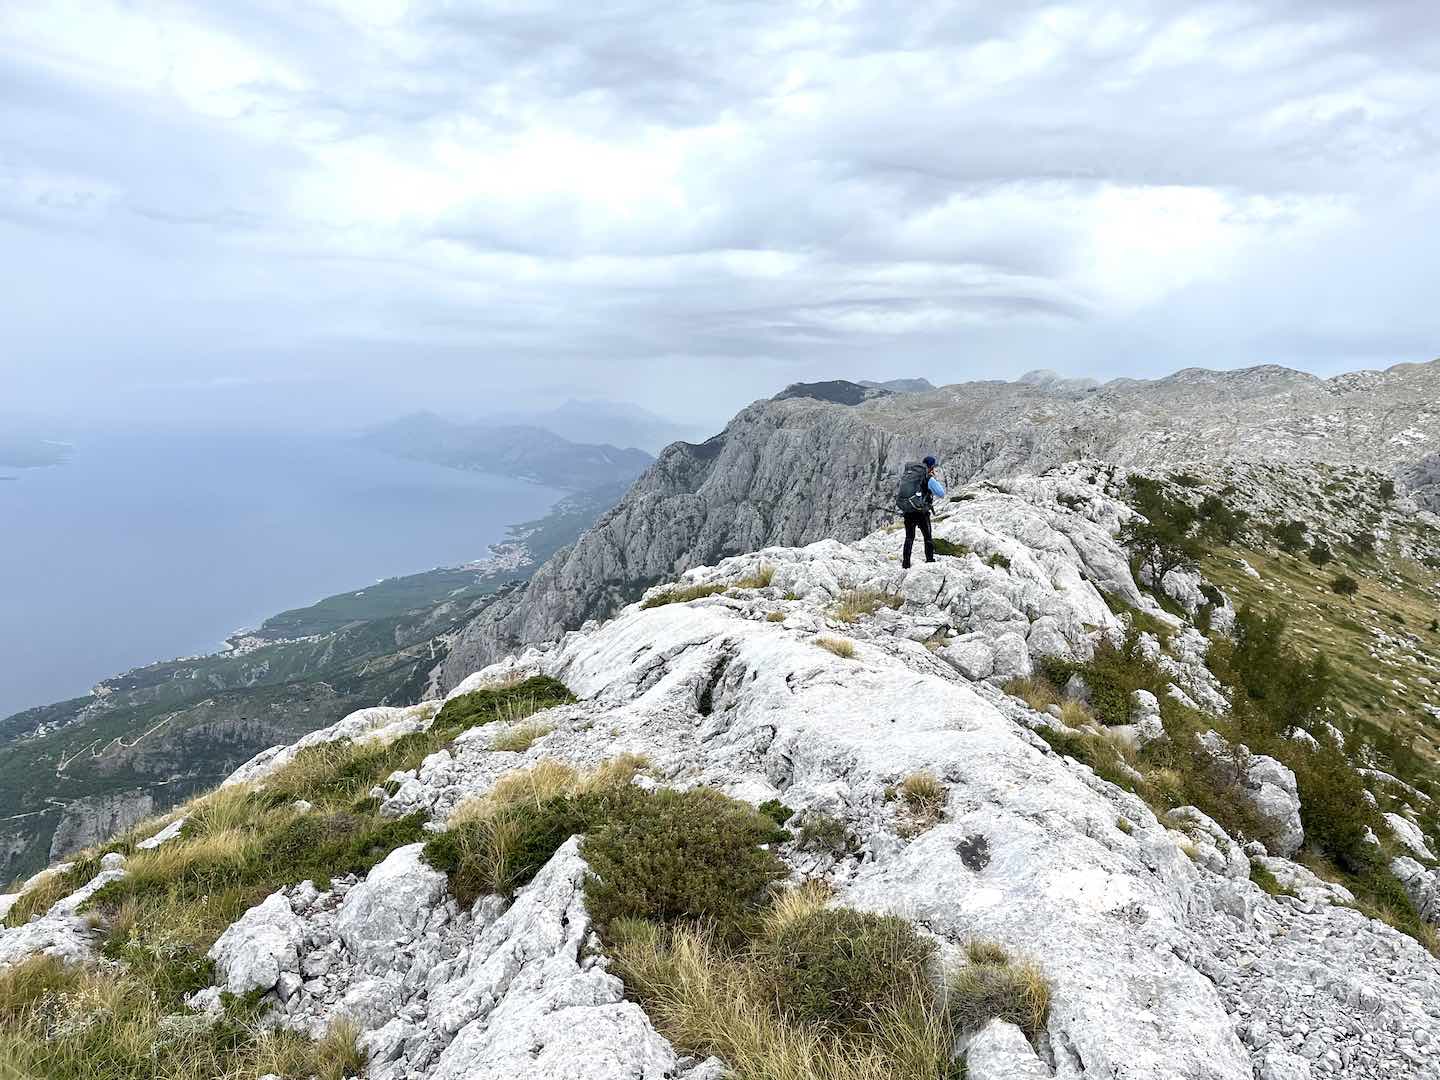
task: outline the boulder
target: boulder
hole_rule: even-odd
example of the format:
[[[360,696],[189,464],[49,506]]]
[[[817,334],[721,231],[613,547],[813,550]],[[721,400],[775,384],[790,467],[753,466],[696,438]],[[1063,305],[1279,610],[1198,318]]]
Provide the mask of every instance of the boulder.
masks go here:
[[[1074,659],[1074,652],[1070,640],[1062,631],[1059,620],[1053,616],[1043,616],[1032,623],[1026,640],[1030,656],[1046,656],[1064,659]]]
[[[1384,818],[1396,838],[1418,858],[1431,862],[1436,861],[1436,857],[1419,827],[1409,820],[1395,813],[1384,813]]]
[[[242,995],[254,990],[267,991],[275,987],[283,972],[298,972],[300,947],[305,931],[303,925],[293,912],[285,893],[281,891],[273,894],[260,904],[252,908],[226,930],[210,949],[209,958],[215,962],[218,980],[223,988],[236,995]]]
[[[1161,716],[1158,700],[1148,691],[1141,689],[1133,692],[1131,696],[1131,709],[1128,723],[1124,725],[1113,725],[1108,730],[1108,734],[1138,749],[1165,737],[1166,733]]]
[[[1429,870],[1411,857],[1401,856],[1391,860],[1390,870],[1401,882],[1421,917],[1431,925],[1440,925],[1440,870]]]
[[[1246,802],[1257,817],[1266,834],[1266,847],[1272,853],[1287,858],[1299,850],[1304,841],[1300,799],[1294,773],[1279,761],[1269,756],[1252,754],[1244,744],[1232,745],[1216,732],[1210,730],[1200,737],[1200,743],[1214,762],[1212,773],[1215,782],[1232,788]]]
[[[988,639],[983,634],[971,634],[950,643],[938,651],[937,655],[953,667],[964,677],[972,681],[978,681],[988,678],[994,670],[996,654]]]
[[[1020,1029],[1012,1023],[996,1019],[987,1024],[970,1041],[965,1053],[966,1080],[1052,1080],[1054,1072],[1040,1060]]]
[[[417,843],[398,848],[372,869],[366,879],[348,892],[340,906],[336,920],[338,934],[355,962],[366,969],[384,966],[391,952],[401,945],[411,942],[424,930],[433,909],[446,897],[447,881],[445,874],[429,866],[422,859],[423,843]]]
[[[1018,632],[1007,632],[999,636],[994,643],[994,661],[991,678],[996,679],[1006,679],[1024,677],[1032,673],[1031,659],[1026,641]]]

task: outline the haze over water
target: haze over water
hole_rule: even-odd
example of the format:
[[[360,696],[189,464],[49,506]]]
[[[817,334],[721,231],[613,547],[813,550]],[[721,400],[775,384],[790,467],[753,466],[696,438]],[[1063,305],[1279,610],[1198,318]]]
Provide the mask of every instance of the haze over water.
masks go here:
[[[114,435],[85,441],[63,467],[1,471],[0,512],[0,715],[82,694],[102,678],[154,661],[213,651],[236,629],[258,625],[266,616],[386,577],[484,558],[509,524],[542,516],[562,493],[521,481],[394,459],[331,437],[230,434]]]

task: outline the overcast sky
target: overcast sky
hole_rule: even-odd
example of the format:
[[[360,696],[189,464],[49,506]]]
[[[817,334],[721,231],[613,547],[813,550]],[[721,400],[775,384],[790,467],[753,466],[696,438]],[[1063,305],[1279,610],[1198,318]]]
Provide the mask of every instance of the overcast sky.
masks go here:
[[[0,21],[0,406],[78,419],[192,417],[344,424],[426,405],[460,413],[578,394],[629,399],[685,420],[715,421],[794,380],[834,377],[1010,378],[1036,367],[1105,377],[1279,361],[1323,373],[1440,355],[1440,19],[1432,0],[1275,0],[1245,4],[952,2],[589,2],[2,0]]]

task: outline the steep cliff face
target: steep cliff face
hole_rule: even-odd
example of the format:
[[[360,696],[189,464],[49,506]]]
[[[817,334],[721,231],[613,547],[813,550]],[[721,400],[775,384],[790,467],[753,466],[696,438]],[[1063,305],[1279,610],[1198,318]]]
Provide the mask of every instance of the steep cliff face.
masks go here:
[[[75,800],[65,806],[51,841],[49,857],[53,863],[74,852],[99,843],[109,837],[122,833],[154,812],[155,804],[152,793],[142,789]]]
[[[935,452],[950,483],[1043,471],[1064,461],[1093,456],[1127,466],[1215,460],[1312,461],[1363,464],[1392,475],[1423,499],[1434,498],[1434,449],[1440,445],[1440,369],[1439,361],[1325,379],[1275,366],[1231,372],[1188,370],[1158,381],[1118,380],[1099,388],[1064,379],[967,383],[919,393],[892,393],[855,384],[801,384],[739,413],[721,434],[705,443],[671,445],[611,512],[534,576],[526,589],[485,611],[461,633],[436,679],[441,688],[522,644],[542,641],[615,610],[647,585],[717,558],[770,545],[796,545],[828,537],[853,540],[886,521],[896,474],[904,462]]]

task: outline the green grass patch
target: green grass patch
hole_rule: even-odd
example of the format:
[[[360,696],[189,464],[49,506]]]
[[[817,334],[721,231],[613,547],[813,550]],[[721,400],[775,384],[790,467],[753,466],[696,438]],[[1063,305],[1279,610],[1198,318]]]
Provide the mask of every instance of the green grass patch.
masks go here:
[[[641,607],[645,609],[651,609],[678,603],[683,603],[715,595],[724,591],[727,587],[723,582],[685,587],[676,586],[654,595],[642,602]]]
[[[972,549],[965,545],[956,543],[941,537],[934,537],[933,542],[933,549],[936,556],[962,557],[972,553]]]

